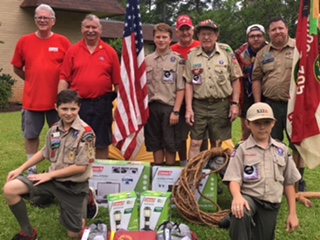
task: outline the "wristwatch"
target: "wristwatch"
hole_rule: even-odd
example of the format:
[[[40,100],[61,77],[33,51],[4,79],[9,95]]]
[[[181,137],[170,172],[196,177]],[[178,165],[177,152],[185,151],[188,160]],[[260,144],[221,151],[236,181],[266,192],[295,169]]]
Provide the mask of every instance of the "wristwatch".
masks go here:
[[[179,115],[179,111],[174,111],[173,109],[172,113],[175,115]]]
[[[239,102],[233,101],[232,100],[231,105],[235,105],[239,106]]]

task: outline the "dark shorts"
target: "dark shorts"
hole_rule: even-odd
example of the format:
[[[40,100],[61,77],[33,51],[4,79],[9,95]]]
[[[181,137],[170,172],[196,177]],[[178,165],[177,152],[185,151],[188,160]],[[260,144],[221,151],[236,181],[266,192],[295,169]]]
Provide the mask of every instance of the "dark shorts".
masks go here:
[[[206,131],[208,131],[210,142],[219,140],[223,141],[231,138],[231,122],[229,117],[230,105],[228,98],[224,99],[205,99],[201,100],[195,99],[193,101],[194,121],[195,120],[194,124],[191,128],[191,139],[196,140],[203,140],[205,137]]]
[[[240,117],[246,119],[247,110],[248,110],[250,106],[254,104],[254,99],[252,94],[249,98],[246,93],[245,95],[244,93],[243,103],[241,107],[242,107],[241,109],[241,113]]]
[[[96,148],[105,148],[109,146],[112,142],[112,126],[113,118],[112,113],[114,96],[113,93],[105,95],[102,97],[95,99],[81,99],[81,107],[79,113],[80,118],[84,121],[90,126],[91,126],[96,135]]]
[[[26,176],[20,176],[16,179],[18,179],[27,185],[29,189],[30,193],[23,197],[32,199],[35,195],[38,196],[46,196],[55,197],[58,201],[60,205],[61,210],[60,217],[60,221],[63,226],[68,230],[74,232],[80,232],[82,229],[82,223],[83,215],[82,211],[84,202],[86,198],[89,188],[88,182],[79,183],[71,182],[61,182],[53,180],[39,185],[34,188],[33,182],[29,181]]]
[[[277,120],[275,125],[272,130],[271,134],[272,138],[276,139],[280,141],[283,141],[284,137],[284,131],[289,141],[289,146],[292,150],[296,150],[295,146],[291,143],[289,134],[288,133],[286,128],[287,116],[287,106],[288,106],[287,102],[278,101],[274,101],[268,98],[265,98],[265,102],[270,105],[273,111],[274,115],[274,116]]]
[[[173,107],[157,102],[150,102],[149,105],[149,111],[150,115],[147,123],[144,128],[145,140],[145,144],[148,151],[155,152],[164,149],[169,152],[173,153],[179,150],[181,142],[181,128],[180,121],[177,125],[171,126],[169,125],[169,121],[171,113],[172,113]]]
[[[38,111],[31,111],[23,109],[22,112],[22,125],[21,125],[23,133],[25,139],[31,139],[38,138],[41,133],[45,120],[45,118],[47,122],[49,127],[56,123],[59,119],[58,113],[54,110],[37,112]]]

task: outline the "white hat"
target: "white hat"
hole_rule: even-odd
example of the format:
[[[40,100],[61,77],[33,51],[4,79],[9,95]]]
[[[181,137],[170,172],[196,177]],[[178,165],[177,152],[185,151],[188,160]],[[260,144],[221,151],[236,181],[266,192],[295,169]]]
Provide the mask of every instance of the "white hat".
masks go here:
[[[249,121],[255,121],[261,119],[271,119],[275,120],[272,109],[267,103],[259,102],[258,103],[254,103],[248,110],[247,112],[246,119]]]
[[[251,25],[247,28],[246,32],[247,36],[251,31],[260,31],[264,34],[265,34],[265,30],[263,26],[259,24],[255,24]]]

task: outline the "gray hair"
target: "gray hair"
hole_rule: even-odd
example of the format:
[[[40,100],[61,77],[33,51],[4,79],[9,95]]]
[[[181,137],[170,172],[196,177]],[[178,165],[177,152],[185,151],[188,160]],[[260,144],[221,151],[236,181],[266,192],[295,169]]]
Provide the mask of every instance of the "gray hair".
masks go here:
[[[102,28],[102,26],[100,20],[96,15],[92,14],[87,14],[89,15],[86,15],[84,19],[81,23],[81,27],[84,23],[86,19],[87,20],[92,21],[97,19],[98,21],[99,27]]]
[[[51,16],[55,19],[55,13],[54,11],[49,5],[45,4],[40,4],[35,10],[35,16],[37,16],[37,13],[41,10],[45,10],[49,12],[50,12]]]

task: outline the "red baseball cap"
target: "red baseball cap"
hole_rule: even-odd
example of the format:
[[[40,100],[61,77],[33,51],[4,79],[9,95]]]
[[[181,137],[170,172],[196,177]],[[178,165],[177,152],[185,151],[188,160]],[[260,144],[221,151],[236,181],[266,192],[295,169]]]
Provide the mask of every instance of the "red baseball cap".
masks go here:
[[[183,26],[188,26],[192,28],[193,27],[194,27],[193,23],[190,17],[186,15],[182,15],[178,17],[176,23],[176,28],[179,29]]]

